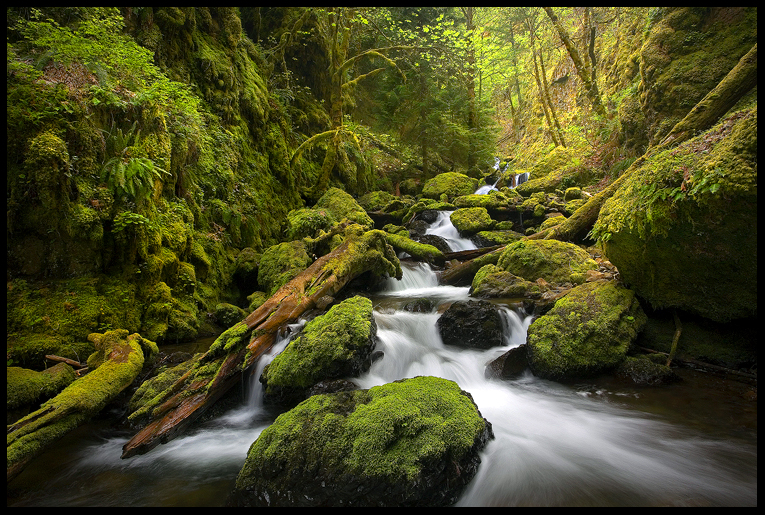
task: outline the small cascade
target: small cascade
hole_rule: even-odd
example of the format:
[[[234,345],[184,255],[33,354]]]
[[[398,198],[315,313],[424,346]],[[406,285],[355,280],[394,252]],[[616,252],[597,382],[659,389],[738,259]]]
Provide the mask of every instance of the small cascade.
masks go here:
[[[451,212],[447,211],[440,211],[437,218],[426,231],[426,234],[430,234],[438,236],[444,239],[448,244],[452,251],[459,251],[477,249],[476,245],[468,239],[461,236],[450,220],[450,216]]]

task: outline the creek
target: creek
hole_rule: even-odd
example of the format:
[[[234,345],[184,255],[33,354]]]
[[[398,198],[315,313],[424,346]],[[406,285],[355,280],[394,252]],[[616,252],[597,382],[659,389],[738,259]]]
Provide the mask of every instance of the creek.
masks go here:
[[[569,385],[538,379],[529,373],[512,381],[485,378],[486,363],[524,342],[532,318],[510,300],[495,300],[504,320],[504,345],[490,350],[468,350],[443,345],[435,321],[452,301],[469,299],[468,287],[438,286],[437,274],[426,264],[403,262],[404,274],[402,281],[389,280],[383,291],[373,295],[379,342],[384,358],[375,361],[368,372],[354,380],[362,389],[416,375],[433,375],[453,380],[472,395],[483,416],[492,423],[495,437],[482,452],[479,471],[457,504],[466,506],[757,506],[757,445],[756,402],[745,401],[736,393],[736,385],[710,379],[693,370],[679,370],[683,382],[661,387],[632,387],[606,378]],[[279,414],[262,405],[258,370],[244,383],[241,404],[146,454],[121,461],[121,447],[133,434],[113,429],[107,417],[84,425],[34,462],[8,486],[8,506],[207,506],[224,504],[252,442]],[[289,335],[300,329],[297,323],[257,365],[260,369],[289,342]],[[432,310],[424,312],[405,311],[404,305],[418,299],[430,299]]]

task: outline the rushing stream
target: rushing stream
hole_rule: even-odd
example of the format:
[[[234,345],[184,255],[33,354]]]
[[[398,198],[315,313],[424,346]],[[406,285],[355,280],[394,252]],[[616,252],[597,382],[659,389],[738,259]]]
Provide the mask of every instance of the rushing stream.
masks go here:
[[[365,388],[416,375],[433,375],[451,379],[471,393],[483,416],[492,423],[495,437],[484,450],[478,473],[458,503],[468,506],[686,506],[757,506],[756,403],[747,411],[745,402],[734,404],[728,397],[695,385],[695,371],[680,385],[645,389],[606,383],[563,385],[527,375],[515,381],[489,380],[484,376],[485,363],[524,342],[531,318],[522,311],[498,302],[505,321],[505,346],[489,350],[466,350],[443,345],[435,323],[447,303],[468,298],[468,287],[438,286],[437,276],[427,265],[404,263],[404,279],[389,281],[386,290],[373,297],[380,346],[385,355],[355,382]],[[121,461],[121,447],[130,437],[93,422],[68,436],[54,449],[36,460],[8,488],[9,506],[56,505],[195,506],[224,504],[250,445],[277,415],[262,406],[258,371],[248,384],[243,405],[144,455]],[[401,309],[408,301],[429,298],[435,307],[431,312],[414,313]],[[289,342],[286,336],[259,364],[260,368]]]

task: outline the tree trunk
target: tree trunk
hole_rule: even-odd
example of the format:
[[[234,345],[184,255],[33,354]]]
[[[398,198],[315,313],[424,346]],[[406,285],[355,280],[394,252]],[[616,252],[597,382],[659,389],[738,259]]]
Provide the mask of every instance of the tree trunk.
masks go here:
[[[153,405],[141,409],[151,413],[152,420],[123,447],[123,458],[145,453],[177,436],[232,387],[241,380],[242,372],[254,364],[274,344],[278,330],[286,324],[294,322],[307,311],[314,308],[322,297],[334,295],[351,280],[367,271],[401,278],[402,271],[394,250],[387,244],[385,232],[374,230],[359,234],[359,226],[351,225],[346,232],[346,241],[335,250],[317,260],[308,268],[282,287],[267,301],[238,324],[221,335],[206,354],[200,358],[184,376],[152,401]]]
[[[575,66],[578,75],[583,84],[586,93],[592,104],[593,108],[597,114],[604,116],[605,110],[602,104],[596,83],[592,79],[593,74],[589,67],[586,66],[570,37],[558,18],[553,12],[551,7],[543,7],[549,18],[553,24],[559,36],[567,50]]]
[[[636,160],[620,177],[605,189],[592,197],[589,201],[561,224],[545,231],[529,236],[530,239],[554,239],[570,241],[582,238],[589,231],[596,221],[603,203],[623,184],[624,180],[642,166],[648,158],[661,151],[690,139],[695,134],[708,129],[757,84],[757,45],[755,44],[750,50],[716,87],[705,96],[670,132],[659,144],[648,149],[645,154]]]

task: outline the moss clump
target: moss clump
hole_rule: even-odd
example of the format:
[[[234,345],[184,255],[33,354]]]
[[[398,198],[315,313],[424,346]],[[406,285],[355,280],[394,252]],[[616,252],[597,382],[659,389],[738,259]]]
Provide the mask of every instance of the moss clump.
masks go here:
[[[306,251],[304,244],[299,241],[292,241],[278,244],[267,249],[262,255],[258,272],[258,282],[265,290],[270,297],[281,287],[307,268],[312,262]]]
[[[281,416],[262,433],[249,450],[247,459],[237,479],[235,499],[243,504],[296,505],[329,503],[356,506],[389,505],[394,506],[451,504],[476,471],[478,462],[475,455],[491,436],[491,426],[481,415],[471,398],[455,382],[433,377],[417,377],[364,390],[313,396]]]
[[[417,242],[409,238],[408,236],[386,233],[386,241],[397,250],[405,252],[416,258],[430,263],[437,262],[443,262],[445,258],[442,252],[437,248],[431,245]]]
[[[330,211],[324,208],[302,208],[296,210],[290,211],[287,216],[287,226],[285,235],[288,240],[297,240],[308,237],[316,237],[320,230],[328,231],[337,221]]]
[[[371,365],[370,356],[376,342],[376,325],[374,321],[372,304],[370,300],[364,297],[356,296],[334,306],[324,315],[318,317],[308,323],[298,337],[289,344],[265,369],[260,379],[265,385],[265,398],[281,402],[302,401],[306,389],[323,380],[357,376]]]
[[[540,278],[552,284],[572,283],[577,284],[583,282],[586,271],[597,269],[597,263],[591,259],[588,253],[574,244],[552,240],[522,240],[508,246],[499,258],[498,266],[502,269],[529,281],[535,281]]]
[[[7,367],[7,409],[11,410],[25,406],[36,404],[54,396],[75,380],[74,368],[65,363],[58,363],[57,365],[39,372],[19,367]]]
[[[455,210],[449,217],[452,223],[462,236],[469,236],[478,232],[491,229],[495,222],[491,218],[485,207],[474,207],[470,208],[463,208]]]
[[[549,312],[533,322],[528,330],[527,351],[531,370],[536,376],[556,380],[568,380],[590,376],[615,368],[623,361],[630,346],[644,325],[647,318],[633,292],[611,281],[586,283],[575,288],[557,302]]]
[[[314,208],[321,208],[327,210],[337,221],[341,221],[346,218],[350,221],[360,225],[368,229],[374,228],[374,223],[364,210],[351,195],[337,188],[331,187],[317,202]]]
[[[450,198],[454,198],[475,193],[477,183],[476,179],[471,178],[466,175],[456,172],[446,172],[438,175],[427,181],[424,186],[422,192],[422,196],[432,199],[440,200],[443,194]]]
[[[474,277],[470,291],[471,296],[476,297],[491,298],[489,297],[518,298],[527,297],[531,298],[538,297],[544,290],[540,285],[534,282],[527,281],[493,264],[489,264],[481,267]]]

